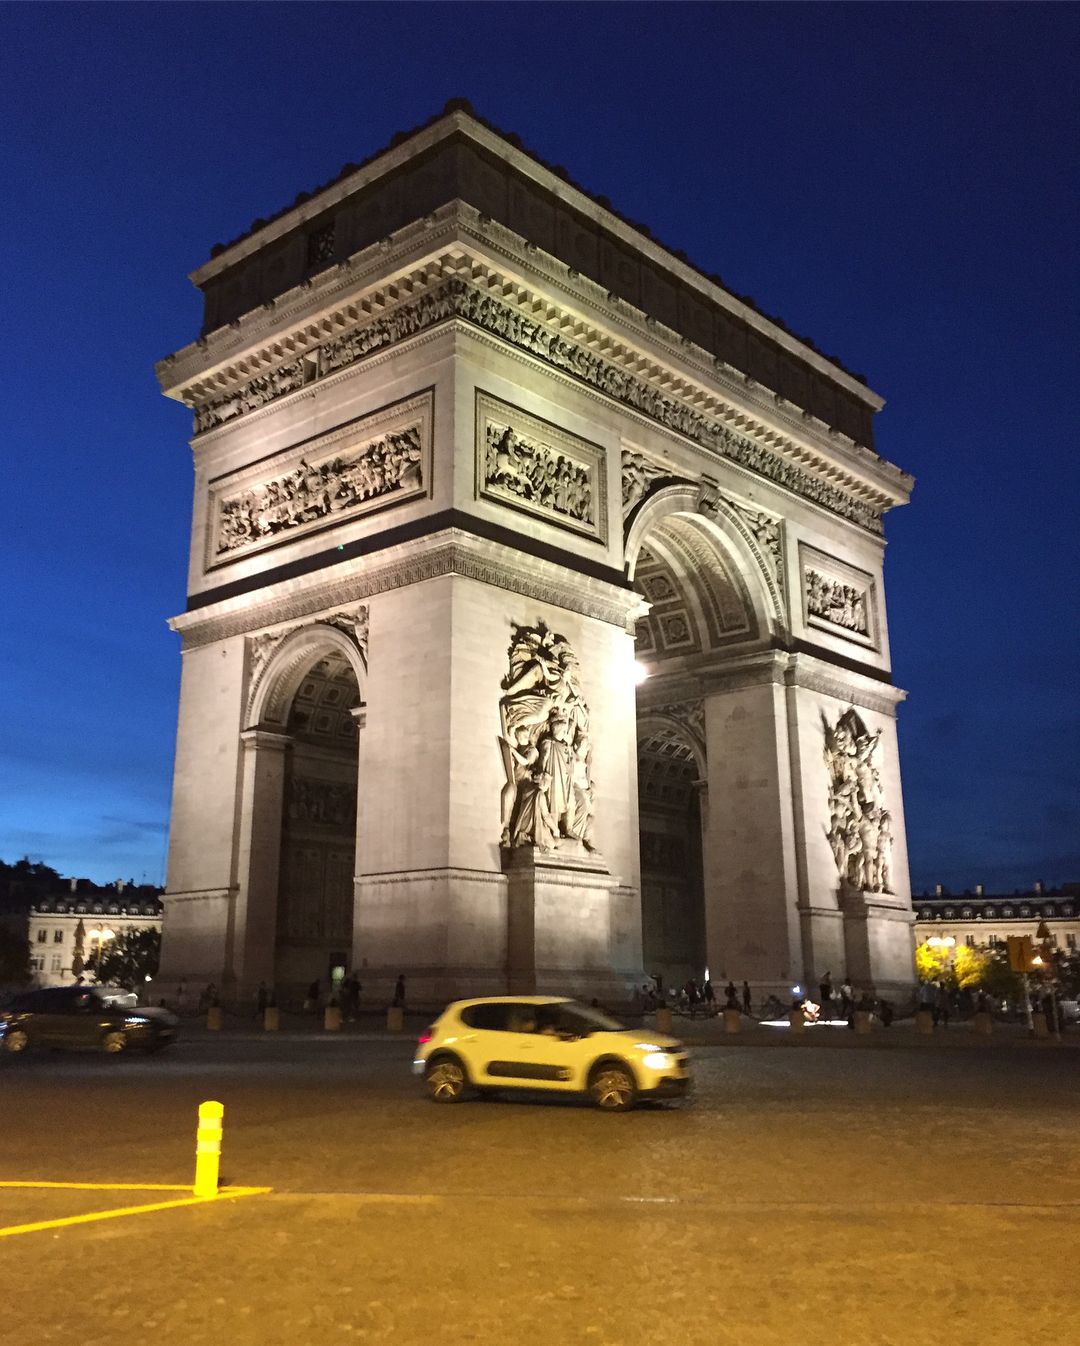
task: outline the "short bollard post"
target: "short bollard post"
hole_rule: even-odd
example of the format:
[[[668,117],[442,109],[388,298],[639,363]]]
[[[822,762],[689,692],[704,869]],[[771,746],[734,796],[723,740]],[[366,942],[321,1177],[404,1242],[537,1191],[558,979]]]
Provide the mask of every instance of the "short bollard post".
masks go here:
[[[789,1011],[788,1019],[792,1032],[796,1034],[801,1034],[805,1032],[806,1020],[805,1014],[801,1007],[796,1007]]]
[[[855,1009],[854,1014],[854,1030],[855,1034],[864,1035],[872,1032],[872,1011]]]
[[[916,1014],[916,1029],[918,1034],[925,1035],[932,1035],[934,1031],[934,1025],[932,1012],[927,1009],[919,1009]]]
[[[723,1009],[723,1030],[725,1034],[737,1034],[741,1031],[742,1023],[741,1024],[742,1017],[741,1013],[738,1009],[730,1008]]]
[[[974,1017],[974,1030],[977,1035],[984,1036],[991,1036],[993,1029],[993,1023],[991,1015],[985,1011],[978,1011]]]
[[[1050,1036],[1050,1027],[1046,1013],[1034,1012],[1033,1019],[1034,1037],[1038,1039],[1048,1039]]]
[[[280,1012],[278,1006],[268,1006],[264,1011],[263,1017],[264,1021],[263,1026],[265,1031],[278,1031],[280,1028]]]
[[[673,1020],[671,1008],[663,1006],[656,1009],[656,1028],[659,1033],[669,1034],[672,1032]]]
[[[218,1186],[224,1108],[222,1103],[215,1101],[205,1101],[199,1105],[196,1153],[196,1167],[193,1191],[195,1196],[205,1198],[217,1196]]]
[[[331,1004],[326,1007],[324,1013],[324,1030],[335,1031],[340,1030],[342,1026],[342,1010],[336,1005]]]
[[[404,1025],[404,1012],[401,1006],[389,1006],[387,1013],[387,1030],[393,1032],[399,1032],[403,1031]]]
[[[208,1008],[207,1013],[207,1021],[206,1026],[209,1031],[220,1031],[222,1028],[222,1010],[220,1006],[214,1005]]]

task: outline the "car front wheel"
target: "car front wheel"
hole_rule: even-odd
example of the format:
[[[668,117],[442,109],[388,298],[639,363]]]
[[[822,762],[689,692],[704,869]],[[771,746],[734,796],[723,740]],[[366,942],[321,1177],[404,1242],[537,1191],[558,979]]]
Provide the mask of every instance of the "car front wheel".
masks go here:
[[[635,1102],[636,1088],[635,1081],[628,1068],[616,1062],[603,1062],[594,1068],[589,1078],[588,1093],[593,1103],[602,1110],[611,1111],[625,1111],[631,1108]]]
[[[28,1036],[23,1029],[15,1029],[10,1031],[4,1036],[3,1044],[5,1051],[12,1053],[18,1053],[24,1051],[28,1045]]]
[[[109,1031],[103,1036],[102,1043],[102,1047],[107,1053],[114,1054],[120,1053],[124,1051],[127,1045],[127,1040],[123,1031]]]
[[[463,1065],[456,1057],[445,1055],[434,1058],[427,1066],[425,1077],[429,1095],[434,1102],[447,1104],[461,1102],[468,1090],[468,1079]]]

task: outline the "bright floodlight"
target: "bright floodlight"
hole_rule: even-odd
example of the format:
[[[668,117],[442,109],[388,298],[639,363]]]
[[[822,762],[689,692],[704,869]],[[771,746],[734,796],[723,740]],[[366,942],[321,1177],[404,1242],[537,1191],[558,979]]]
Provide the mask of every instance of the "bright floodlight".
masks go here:
[[[649,676],[649,672],[645,665],[636,659],[634,664],[635,682],[639,685],[643,683]]]

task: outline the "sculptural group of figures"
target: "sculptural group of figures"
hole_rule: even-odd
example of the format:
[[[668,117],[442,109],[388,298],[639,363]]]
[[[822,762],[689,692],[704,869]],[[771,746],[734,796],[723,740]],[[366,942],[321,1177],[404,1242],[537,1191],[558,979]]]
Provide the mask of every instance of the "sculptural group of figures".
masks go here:
[[[884,804],[880,775],[874,759],[881,733],[870,734],[855,711],[848,709],[832,729],[824,719],[825,757],[830,776],[830,822],[828,834],[839,874],[850,886],[863,891],[890,893],[892,835],[890,815]]]
[[[223,502],[216,550],[219,554],[354,506],[391,491],[415,488],[421,484],[421,445],[419,428],[411,427],[364,446],[363,450],[352,457],[336,457],[316,466],[302,460],[293,472]]]
[[[350,787],[332,782],[311,780],[294,776],[290,780],[287,798],[287,815],[290,822],[329,825],[340,828],[354,826],[356,818],[356,792]]]
[[[810,614],[860,634],[869,634],[869,628],[865,595],[854,587],[831,580],[810,569],[807,573],[807,607]]]
[[[487,485],[496,487],[521,500],[590,525],[594,522],[593,497],[588,468],[541,444],[522,439],[509,427],[502,428],[489,424],[487,428],[485,479]]]
[[[543,851],[557,848],[561,839],[577,839],[591,851],[594,795],[591,768],[592,747],[589,732],[589,711],[581,692],[578,661],[567,640],[541,624],[535,627],[515,626],[509,653],[509,672],[503,680],[500,713],[502,735],[500,741],[507,778],[501,796],[501,844],[505,847],[537,846]]]

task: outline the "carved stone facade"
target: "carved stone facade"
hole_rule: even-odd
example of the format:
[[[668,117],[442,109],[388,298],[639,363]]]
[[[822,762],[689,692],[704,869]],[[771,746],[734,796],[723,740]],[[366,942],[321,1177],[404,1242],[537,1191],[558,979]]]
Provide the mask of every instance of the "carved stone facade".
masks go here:
[[[262,980],[286,1003],[342,966],[353,967],[375,1005],[403,972],[415,1005],[510,989],[568,991],[618,1004],[646,974],[747,978],[761,995],[827,968],[899,994],[912,972],[906,854],[883,584],[882,514],[906,500],[911,479],[873,452],[870,422],[882,401],[856,378],[460,111],[453,111],[211,259],[194,274],[206,297],[206,331],[158,368],[165,392],[195,411],[195,489],[187,611],[172,620],[184,643],[162,977],[214,983],[242,1002]],[[822,781],[822,721],[828,728],[827,782]],[[470,189],[430,199],[463,177]]]

